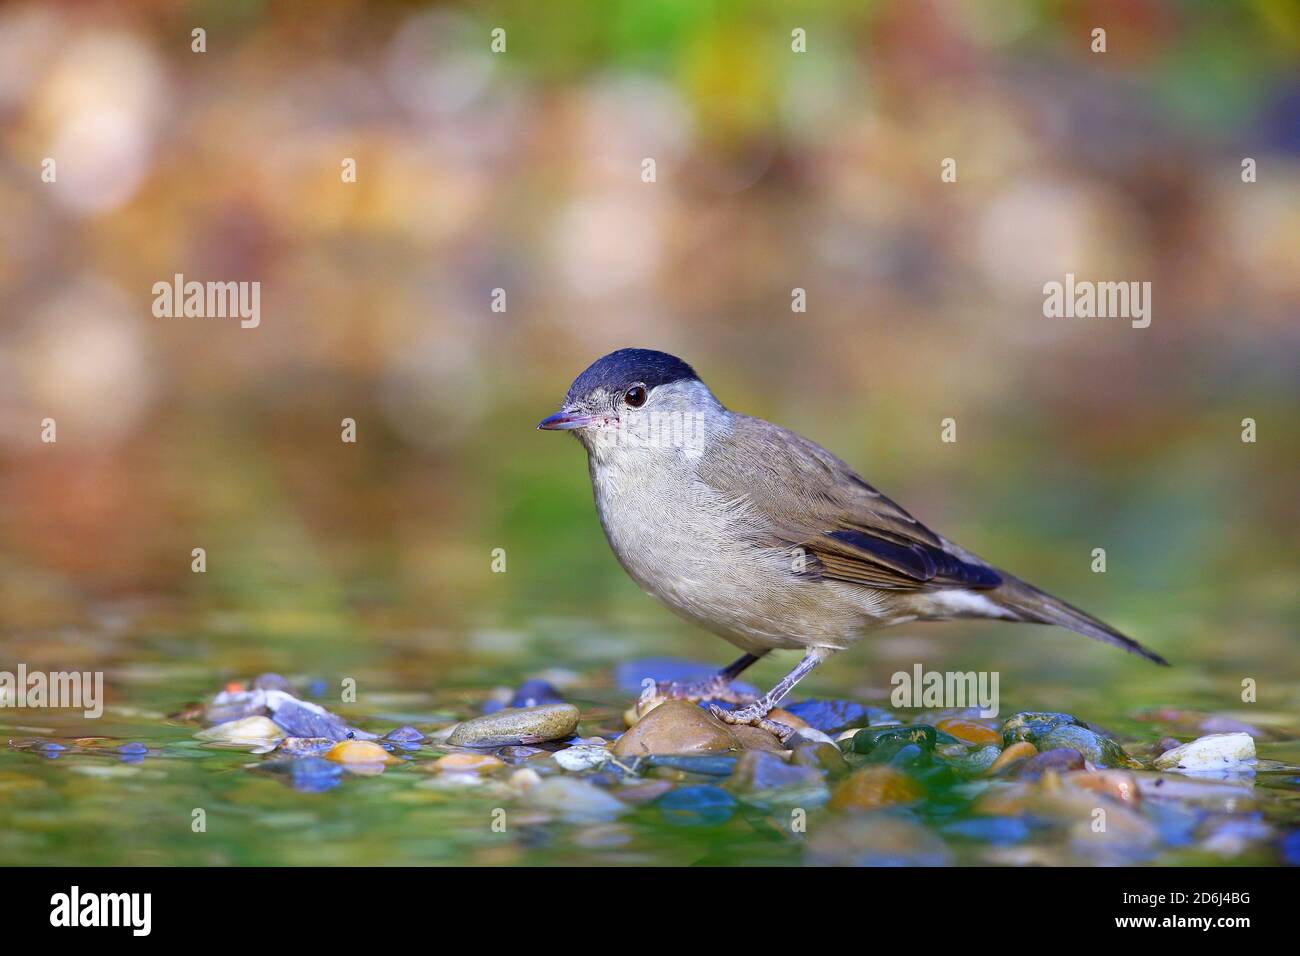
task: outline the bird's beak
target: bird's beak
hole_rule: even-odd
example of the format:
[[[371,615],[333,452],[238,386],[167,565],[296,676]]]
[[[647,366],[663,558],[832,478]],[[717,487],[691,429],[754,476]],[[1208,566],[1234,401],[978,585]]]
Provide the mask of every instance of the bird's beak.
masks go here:
[[[592,424],[596,419],[592,416],[566,410],[562,410],[544,419],[538,424],[537,428],[543,430],[568,430],[582,428]]]

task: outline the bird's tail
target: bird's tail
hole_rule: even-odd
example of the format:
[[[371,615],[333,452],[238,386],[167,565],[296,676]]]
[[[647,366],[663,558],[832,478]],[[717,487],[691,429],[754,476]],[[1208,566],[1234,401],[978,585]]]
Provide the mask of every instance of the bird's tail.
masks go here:
[[[1004,582],[989,594],[1018,621],[1057,625],[1100,641],[1117,646],[1162,666],[1170,666],[1167,660],[1100,620],[1004,572],[1000,572]]]

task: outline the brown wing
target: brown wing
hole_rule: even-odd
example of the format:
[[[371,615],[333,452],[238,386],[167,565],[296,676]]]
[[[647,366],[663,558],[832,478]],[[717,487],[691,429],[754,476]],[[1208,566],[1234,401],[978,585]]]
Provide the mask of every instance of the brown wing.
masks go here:
[[[842,461],[811,441],[765,421],[734,415],[733,433],[716,441],[698,469],[707,484],[758,509],[770,525],[767,544],[803,548],[816,560],[813,569],[823,577],[881,589],[996,588],[1003,580],[994,569],[953,547],[863,480]]]

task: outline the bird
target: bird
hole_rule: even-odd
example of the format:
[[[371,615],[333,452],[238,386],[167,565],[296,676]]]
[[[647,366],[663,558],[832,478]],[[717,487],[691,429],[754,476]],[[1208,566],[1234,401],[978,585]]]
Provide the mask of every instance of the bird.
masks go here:
[[[598,518],[609,544],[623,569],[644,591],[682,617],[738,647],[743,656],[704,682],[664,685],[665,693],[711,701],[712,713],[726,723],[758,725],[788,740],[793,730],[767,716],[817,665],[878,629],[910,622],[976,618],[1055,625],[1122,648],[1164,667],[1169,662],[1101,620],[1007,573],[928,528],[822,446],[778,425],[727,409],[686,362],[662,351],[625,347],[599,358],[572,382],[559,411],[541,420],[538,429],[570,432],[585,447]],[[801,661],[768,692],[727,710],[715,701],[736,702],[731,682],[770,651],[801,650]]]

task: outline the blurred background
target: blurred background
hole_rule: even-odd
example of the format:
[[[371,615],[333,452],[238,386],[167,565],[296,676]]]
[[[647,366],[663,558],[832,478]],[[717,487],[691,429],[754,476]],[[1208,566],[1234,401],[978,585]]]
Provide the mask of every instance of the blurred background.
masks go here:
[[[726,662],[732,651],[655,606],[623,575],[602,539],[577,443],[533,430],[587,363],[618,346],[663,348],[690,361],[728,406],[780,422],[828,446],[923,520],[983,555],[1121,626],[1181,666],[1172,676],[1077,637],[985,624],[892,630],[812,681],[883,683],[895,660],[1011,669],[1028,682],[1140,688],[1161,679],[1161,697],[1233,694],[1242,674],[1290,677],[1281,705],[1295,706],[1300,354],[1300,11],[1289,2],[778,2],[288,3],[142,1],[0,6],[0,662],[76,666],[201,661],[206,674],[375,666],[389,685],[473,684],[655,651]],[[1043,317],[1043,283],[1078,278],[1152,282],[1153,323]],[[261,324],[152,315],[154,282],[186,279],[261,282]],[[1107,30],[1107,53],[1090,52],[1092,28]],[[1093,548],[1107,549],[1107,574],[1091,573]],[[760,684],[784,671],[783,660],[755,669]],[[357,420],[356,444],[340,441],[342,418]],[[207,573],[191,573],[194,547],[207,549]],[[1258,182],[1242,183],[1242,158],[1257,161]],[[45,417],[57,420],[57,444],[40,441]],[[939,441],[946,417],[957,419],[957,443]],[[793,288],[806,289],[807,313],[791,312]],[[806,30],[807,53],[791,52],[792,29]],[[507,573],[492,573],[492,549],[505,548]],[[1257,421],[1258,442],[1240,441],[1245,417]],[[57,182],[41,181],[44,158],[57,160]],[[206,53],[191,51],[193,28],[206,30]],[[956,159],[957,182],[940,181],[946,157]],[[642,159],[656,160],[656,182],[642,182]]]

